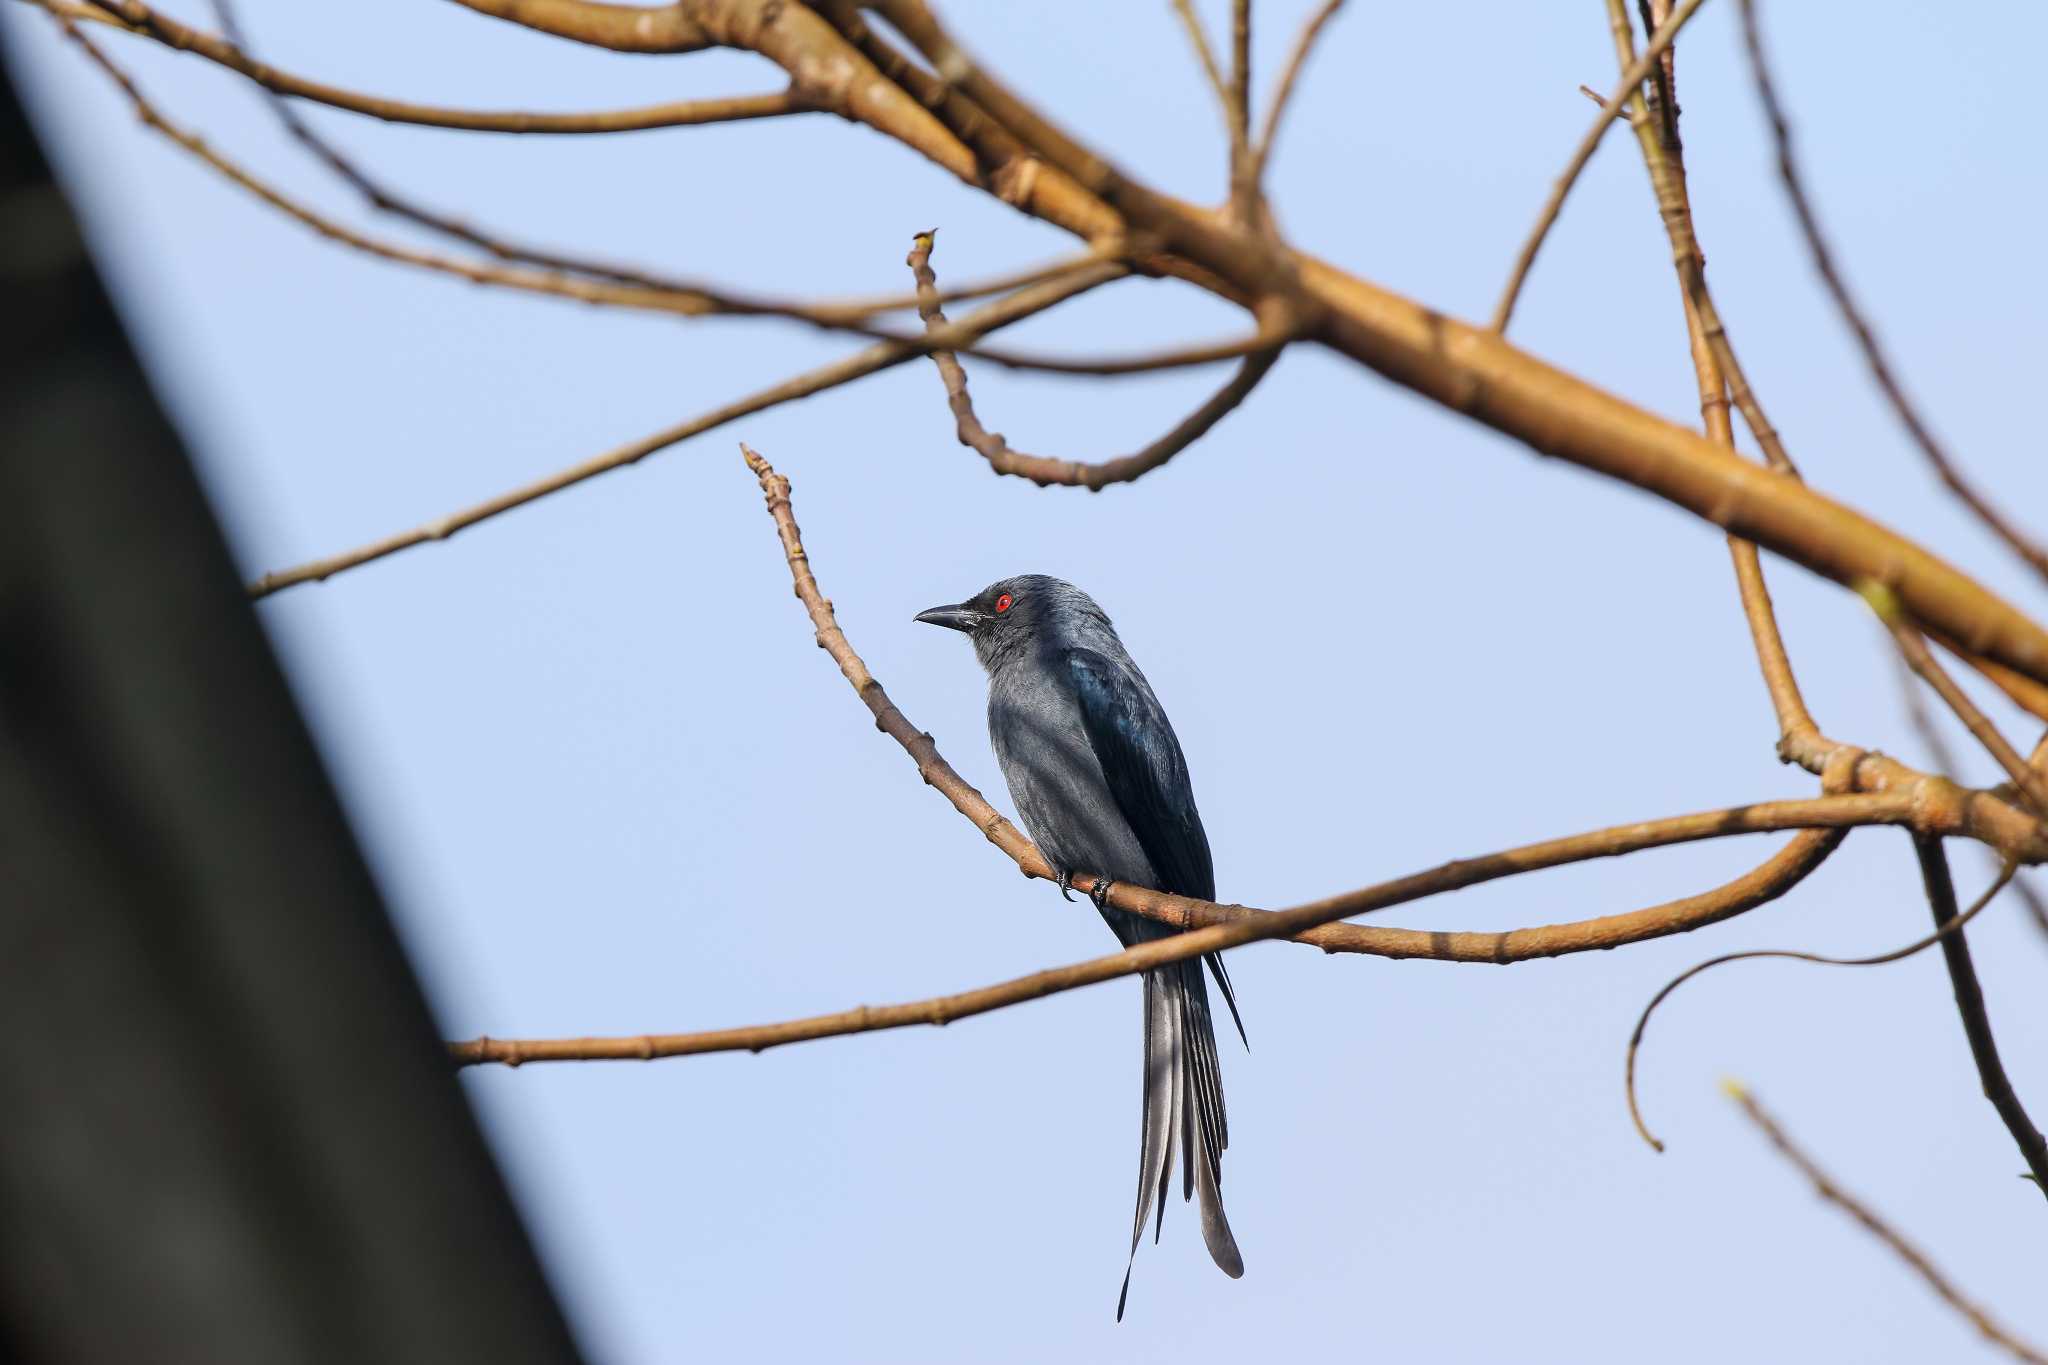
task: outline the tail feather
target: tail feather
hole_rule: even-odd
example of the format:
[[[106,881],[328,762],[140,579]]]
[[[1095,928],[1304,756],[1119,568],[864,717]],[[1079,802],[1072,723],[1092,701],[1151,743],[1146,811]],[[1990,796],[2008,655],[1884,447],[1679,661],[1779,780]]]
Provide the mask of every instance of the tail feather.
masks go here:
[[[1204,1240],[1214,1262],[1233,1279],[1243,1274],[1243,1262],[1224,1212],[1220,1190],[1222,1153],[1229,1138],[1212,1018],[1201,962],[1189,961],[1146,972],[1143,980],[1145,1017],[1145,1080],[1142,1110],[1140,1169],[1131,1253],[1118,1303],[1117,1318],[1121,1320],[1128,1295],[1130,1271],[1148,1213],[1155,1211],[1155,1241],[1161,1229],[1176,1145],[1181,1149],[1183,1200],[1199,1196]]]

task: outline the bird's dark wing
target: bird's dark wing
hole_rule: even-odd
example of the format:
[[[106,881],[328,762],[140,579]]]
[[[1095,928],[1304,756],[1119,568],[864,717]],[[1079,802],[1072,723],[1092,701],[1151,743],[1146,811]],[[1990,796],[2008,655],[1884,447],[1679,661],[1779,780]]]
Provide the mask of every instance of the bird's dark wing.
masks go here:
[[[1065,662],[1076,693],[1085,731],[1113,796],[1160,880],[1155,889],[1213,901],[1215,886],[1211,852],[1194,798],[1186,764],[1175,734],[1157,700],[1129,669],[1093,650],[1078,647],[1065,650]],[[1228,976],[1219,955],[1206,957],[1242,1040],[1246,1035]]]
[[[1207,900],[1214,898],[1214,877],[1210,849],[1194,800],[1185,760],[1169,721],[1149,691],[1129,670],[1097,652],[1079,647],[1064,651],[1085,730],[1112,794],[1161,882],[1156,889]]]

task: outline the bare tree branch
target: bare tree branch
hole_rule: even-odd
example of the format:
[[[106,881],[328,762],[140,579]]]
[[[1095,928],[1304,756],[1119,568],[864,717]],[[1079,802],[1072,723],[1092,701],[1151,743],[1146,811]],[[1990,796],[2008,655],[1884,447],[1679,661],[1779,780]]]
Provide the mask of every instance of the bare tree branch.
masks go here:
[[[1250,154],[1248,166],[1244,174],[1246,193],[1255,198],[1263,194],[1263,176],[1281,124],[1304,66],[1324,28],[1342,6],[1345,0],[1325,0],[1304,24],[1279,78],[1257,142]]]
[[[1915,831],[1913,840],[1934,922],[1938,929],[1956,926],[1956,931],[1942,937],[1941,945],[1956,1004],[1985,1095],[2012,1136],[2030,1170],[2038,1192],[2048,1197],[2048,1141],[2034,1124],[2017,1095],[2000,1057],[1965,935],[1960,931],[1955,893],[1942,839]]]
[[[1746,50],[1757,91],[1773,133],[1778,171],[1815,265],[1841,315],[1852,331],[1874,378],[1898,418],[1943,481],[1987,527],[2044,577],[2048,577],[2048,550],[2005,517],[1969,483],[1905,393],[1867,319],[1848,288],[1820,226],[1797,165],[1788,123],[1764,54],[1754,0],[1740,0]]]
[[[646,1059],[716,1051],[761,1050],[781,1043],[920,1024],[938,1024],[1257,940],[1305,935],[1339,918],[1523,872],[1680,842],[1777,829],[1838,829],[1862,823],[1910,821],[1916,804],[1900,797],[1848,796],[1755,805],[1618,827],[1455,862],[1360,891],[1275,913],[1222,905],[1114,884],[1108,890],[1108,903],[1178,925],[1188,932],[1139,947],[975,991],[902,1005],[867,1007],[778,1024],[694,1034],[542,1040],[478,1039],[450,1045],[457,1063]],[[741,447],[764,492],[798,596],[811,619],[817,637],[885,732],[914,757],[921,775],[1029,875],[1050,880],[1054,872],[1032,844],[942,758],[930,736],[914,729],[847,641],[810,565],[791,506],[789,482],[753,451]],[[1500,962],[1615,946],[1614,926],[1627,915],[1500,934],[1453,934],[1343,926],[1358,935],[1378,938],[1383,955]],[[1087,892],[1096,878],[1077,874],[1072,885]],[[1658,925],[1655,933],[1678,932],[1687,925]]]
[[[1807,1177],[1821,1197],[1841,1208],[1900,1257],[1955,1311],[1968,1320],[1987,1341],[2029,1365],[2048,1365],[2048,1356],[2010,1334],[1948,1280],[1925,1256],[1870,1209],[1835,1183],[1812,1159],[1796,1146],[1772,1117],[1764,1111],[1746,1087],[1727,1081],[1723,1088],[1782,1155]]]
[[[1781,753],[1789,742],[1816,738],[1819,732],[1799,689],[1778,625],[1756,545],[1731,535],[1728,542],[1744,614],[1779,727]],[[1683,216],[1683,237],[1697,249],[1678,123],[1674,43],[1666,46],[1658,72],[1664,111],[1660,136],[1638,139],[1660,211],[1670,204]],[[1681,299],[1698,388],[1703,427],[1711,440],[1732,452],[1735,444],[1730,418],[1727,380],[1692,292],[1685,287],[1686,271],[1680,269]],[[1633,63],[1632,32],[1620,0],[1609,0],[1618,55],[1625,68]],[[1660,24],[1668,20],[1669,0],[1645,0],[1646,12]],[[1779,469],[1797,475],[1781,451]]]
[[[185,25],[137,0],[95,0],[92,4],[59,2],[56,7],[71,18],[97,21],[198,56],[236,72],[271,91],[393,123],[512,134],[569,134],[610,133],[747,120],[816,111],[814,106],[791,91],[665,103],[624,110],[577,113],[466,110],[386,98],[303,78],[254,59],[238,42]]]
[[[974,411],[964,368],[952,351],[935,349],[930,354],[942,378],[961,443],[983,455],[995,473],[1027,478],[1041,486],[1058,485],[1084,487],[1096,492],[1112,483],[1132,481],[1162,465],[1201,437],[1246,398],[1276,361],[1283,346],[1279,344],[1247,357],[1235,376],[1193,413],[1160,438],[1131,455],[1093,463],[1020,453],[1010,448],[1002,436],[986,429]],[[906,260],[917,283],[920,315],[931,328],[943,328],[947,325],[929,258],[934,245],[934,233],[919,233]]]
[[[1688,20],[1698,9],[1703,0],[1685,0],[1652,38],[1641,56],[1626,67],[1612,94],[1602,102],[1600,115],[1586,132],[1541,210],[1535,224],[1520,250],[1489,326],[1494,333],[1504,333],[1530,270],[1548,232],[1556,220],[1579,175],[1595,151],[1613,119],[1635,99],[1635,93]]]
[[[1962,915],[1950,919],[1932,932],[1903,947],[1880,954],[1854,958],[1832,957],[1796,950],[1751,950],[1719,955],[1694,965],[1667,982],[1646,1004],[1631,1035],[1626,1052],[1625,1089],[1629,1114],[1638,1134],[1654,1151],[1663,1152],[1666,1145],[1649,1131],[1641,1113],[1636,1081],[1639,1050],[1651,1016],[1681,985],[1716,966],[1739,961],[1770,959],[1796,961],[1826,966],[1865,967],[1884,965],[1914,956],[1929,947],[1959,935],[1964,925],[1981,913],[2010,882],[2016,869],[2010,861],[2003,863],[1994,881]]]
[[[1954,779],[1959,771],[1955,757],[1924,702],[1910,668],[1901,656],[1899,663],[1902,699],[1910,722],[1928,750],[1938,771]],[[2048,905],[2025,878],[2015,875],[2011,887],[2037,929],[2043,936],[2048,936]]]
[[[346,552],[264,575],[249,586],[250,596],[260,598],[294,585],[321,580],[427,542],[446,539],[467,528],[598,475],[638,462],[650,454],[738,419],[857,380],[915,358],[921,349],[894,343],[881,343],[763,390],[460,511]],[[968,315],[959,326],[975,334],[992,331],[1041,312],[1127,273],[1120,265],[1098,264],[1083,271],[1028,288]]]
[[[836,29],[805,7],[764,0],[698,0],[689,10],[718,41],[758,52],[783,66],[807,93],[822,84],[835,109],[898,139],[973,185],[999,177],[998,191],[1019,207],[1094,239],[1129,227],[1159,234],[1163,253],[1146,267],[1185,278],[1244,303],[1278,292],[1296,302],[1322,342],[1413,390],[1539,449],[1644,489],[1847,586],[1867,577],[1889,582],[1926,626],[2036,681],[2048,682],[2048,632],[1933,555],[1809,489],[1753,468],[1707,441],[1519,351],[1491,332],[1471,328],[1204,211],[1149,191],[1075,144],[977,68],[913,0],[881,0],[885,14],[957,86],[930,76],[899,86]],[[1205,348],[1173,358],[1184,363],[1224,348]],[[981,160],[1008,144],[1001,161]]]
[[[668,54],[692,52],[716,45],[698,22],[689,15],[690,5],[677,3],[656,7],[603,3],[593,0],[454,0],[469,9],[550,35],[626,53]]]
[[[1936,692],[1971,733],[2000,765],[2037,815],[2048,815],[2048,778],[2029,764],[1941,666],[1890,593],[1874,584],[1863,593],[1895,641],[1908,666]]]

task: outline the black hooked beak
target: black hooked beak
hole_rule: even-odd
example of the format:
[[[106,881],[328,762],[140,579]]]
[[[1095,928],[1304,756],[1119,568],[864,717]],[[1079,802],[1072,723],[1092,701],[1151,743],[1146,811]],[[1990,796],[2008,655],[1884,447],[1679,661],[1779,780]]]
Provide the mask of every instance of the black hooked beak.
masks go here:
[[[963,632],[971,633],[986,621],[986,615],[974,607],[964,604],[935,607],[919,613],[914,619],[918,622],[925,623]]]

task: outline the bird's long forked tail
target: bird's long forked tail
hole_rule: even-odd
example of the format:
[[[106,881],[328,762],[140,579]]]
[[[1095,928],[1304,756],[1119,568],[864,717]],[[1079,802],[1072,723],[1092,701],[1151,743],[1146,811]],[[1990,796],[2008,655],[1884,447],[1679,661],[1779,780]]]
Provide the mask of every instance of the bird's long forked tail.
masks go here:
[[[1199,1192],[1204,1241],[1216,1265],[1234,1279],[1243,1275],[1243,1261],[1226,1218],[1220,1190],[1221,1157],[1228,1144],[1227,1121],[1213,1023],[1200,960],[1175,963],[1146,973],[1143,979],[1145,1059],[1139,1182],[1131,1252],[1117,1306],[1117,1320],[1121,1322],[1128,1295],[1131,1269],[1149,1212],[1154,1216],[1156,1242],[1163,1222],[1176,1148],[1181,1155],[1184,1201]]]

